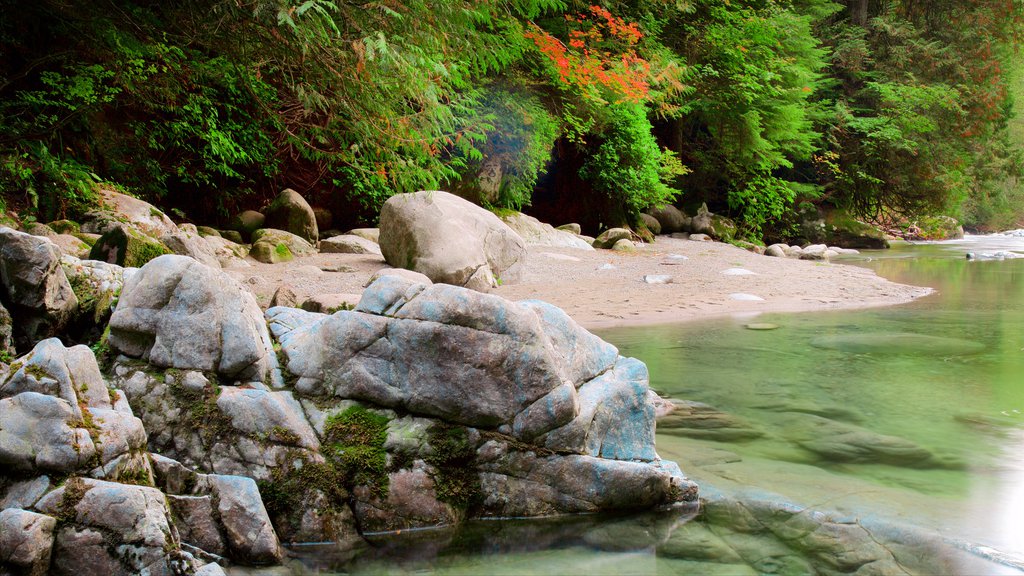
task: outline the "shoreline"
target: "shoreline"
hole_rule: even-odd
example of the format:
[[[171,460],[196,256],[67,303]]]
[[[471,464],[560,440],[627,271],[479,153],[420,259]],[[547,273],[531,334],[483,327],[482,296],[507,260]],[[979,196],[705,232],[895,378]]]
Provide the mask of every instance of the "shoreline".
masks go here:
[[[538,299],[560,307],[582,326],[589,330],[698,321],[730,316],[873,308],[907,303],[933,293],[934,289],[894,283],[877,275],[874,271],[855,265],[762,256],[725,243],[689,241],[660,235],[655,243],[644,245],[632,253],[531,245],[523,273],[518,282],[497,287],[489,292],[512,301]],[[266,307],[277,288],[285,284],[297,294],[299,303],[312,296],[340,293],[357,297],[371,274],[388,266],[380,255],[322,254],[299,258],[288,264],[263,264],[247,259],[247,266],[225,270],[256,295],[262,307]],[[648,275],[671,276],[670,284],[647,284],[643,278]],[[756,296],[762,301],[735,300],[737,294]]]

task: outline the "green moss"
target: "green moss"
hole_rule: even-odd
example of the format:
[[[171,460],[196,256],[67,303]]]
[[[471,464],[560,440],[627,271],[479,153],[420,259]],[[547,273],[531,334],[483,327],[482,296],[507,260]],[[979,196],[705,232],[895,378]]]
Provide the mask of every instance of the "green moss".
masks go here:
[[[479,476],[475,470],[476,447],[470,442],[466,428],[448,424],[435,424],[429,431],[429,442],[433,451],[432,455],[426,458],[427,462],[435,467],[437,471],[434,475],[435,489],[439,500],[463,511],[471,509],[480,503],[482,498]]]
[[[172,379],[169,389],[181,406],[185,424],[190,429],[198,432],[207,445],[236,432],[229,417],[222,413],[217,405],[217,399],[220,394],[220,387],[215,385],[206,387],[202,390],[194,390],[184,387],[181,383],[183,373],[179,370],[171,369],[166,372]]]
[[[94,244],[90,254],[90,259],[105,261],[110,261],[111,254],[115,255],[112,262],[124,267],[140,267],[156,257],[171,253],[165,246],[156,240],[125,226],[119,226],[107,232]]]
[[[72,233],[71,235],[77,238],[83,242],[91,248],[98,242],[98,238],[93,235],[82,233]]]
[[[48,223],[48,225],[51,229],[60,234],[76,234],[81,232],[81,226],[76,222],[69,220],[58,220]]]
[[[301,522],[302,516],[312,503],[317,492],[324,496],[326,503],[316,511],[323,516],[339,515],[345,512],[350,495],[346,488],[347,480],[342,472],[329,463],[310,462],[302,457],[297,466],[284,466],[276,468],[272,471],[270,479],[257,481],[261,497],[269,515],[277,525],[284,523],[297,528]]]
[[[283,243],[277,243],[274,248],[275,254],[283,261],[289,261],[293,259],[293,256],[287,245]]]
[[[273,426],[269,432],[267,440],[277,443],[295,446],[299,445],[301,438],[294,432],[281,426]]]
[[[28,364],[24,366],[24,372],[32,377],[38,381],[45,379],[52,379],[51,375],[39,366],[34,364]]]
[[[324,434],[323,451],[328,460],[347,480],[350,486],[363,485],[369,486],[373,493],[382,497],[388,493],[387,455],[384,446],[387,436],[388,418],[372,412],[361,406],[354,406],[339,414],[329,417],[325,425]]]

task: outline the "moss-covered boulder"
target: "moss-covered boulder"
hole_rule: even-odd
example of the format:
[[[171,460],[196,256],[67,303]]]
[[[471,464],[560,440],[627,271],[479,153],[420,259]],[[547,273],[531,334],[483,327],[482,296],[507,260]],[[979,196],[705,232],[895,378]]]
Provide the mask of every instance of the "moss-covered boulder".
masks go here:
[[[736,224],[729,218],[710,212],[706,204],[702,204],[697,213],[697,215],[692,218],[690,228],[693,233],[700,234],[704,234],[719,241],[728,242],[732,241],[735,237],[737,229]]]
[[[309,256],[317,253],[316,248],[302,238],[286,231],[268,228],[255,231],[252,235],[253,243],[250,254],[253,258],[266,263],[274,263],[288,261],[295,257]]]
[[[242,212],[231,219],[228,224],[227,228],[240,234],[242,238],[238,242],[248,241],[254,232],[264,227],[266,219],[263,213],[251,210],[247,210]]]
[[[81,226],[76,222],[64,219],[66,220],[57,220],[46,224],[53,230],[60,234],[72,234],[81,232]]]
[[[197,226],[196,229],[198,234],[203,237],[208,237],[212,236],[217,237],[222,237],[221,233],[217,230],[211,227],[207,226]]]
[[[913,240],[925,240],[932,241],[962,239],[964,236],[964,229],[956,219],[948,216],[927,216],[919,219],[915,223],[908,226],[907,234],[907,238]]]
[[[811,243],[821,243],[842,248],[865,249],[885,249],[889,247],[889,243],[884,232],[877,228],[859,220],[844,210],[831,210],[822,215],[815,209],[808,209],[802,217],[800,229],[805,239]]]
[[[98,260],[124,267],[140,267],[158,256],[171,253],[164,245],[157,240],[131,227],[122,224],[115,226],[101,236],[92,249],[88,258]]]

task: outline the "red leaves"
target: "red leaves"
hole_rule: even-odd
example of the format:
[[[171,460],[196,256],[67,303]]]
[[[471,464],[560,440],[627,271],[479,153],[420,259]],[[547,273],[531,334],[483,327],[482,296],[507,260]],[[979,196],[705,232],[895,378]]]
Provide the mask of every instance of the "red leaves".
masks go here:
[[[532,40],[553,67],[562,83],[580,88],[585,94],[595,89],[610,93],[612,98],[619,101],[641,102],[649,96],[650,63],[636,53],[636,46],[643,36],[637,24],[615,17],[607,10],[599,6],[590,6],[589,14],[565,15],[568,26],[568,46],[552,35],[534,24],[525,32],[525,37]]]

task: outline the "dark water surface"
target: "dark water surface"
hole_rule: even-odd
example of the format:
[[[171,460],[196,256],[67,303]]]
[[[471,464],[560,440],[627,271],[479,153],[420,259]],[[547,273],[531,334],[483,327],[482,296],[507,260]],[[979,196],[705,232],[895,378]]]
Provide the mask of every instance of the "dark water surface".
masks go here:
[[[294,573],[443,574],[707,574],[906,573],[1019,574],[1024,566],[1024,260],[967,261],[965,252],[1024,251],[1024,238],[971,237],[961,242],[894,247],[891,251],[866,253],[845,262],[869,267],[893,281],[933,287],[937,293],[908,305],[866,311],[749,316],[695,323],[600,331],[599,335],[649,365],[652,387],[666,397],[694,402],[659,424],[657,444],[661,457],[678,461],[685,472],[699,482],[707,504],[702,512],[673,512],[625,517],[581,517],[548,521],[478,521],[460,529],[406,533],[355,549],[303,549],[301,562],[289,567]],[[750,323],[778,325],[772,330],[748,330]]]

